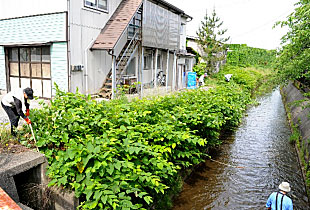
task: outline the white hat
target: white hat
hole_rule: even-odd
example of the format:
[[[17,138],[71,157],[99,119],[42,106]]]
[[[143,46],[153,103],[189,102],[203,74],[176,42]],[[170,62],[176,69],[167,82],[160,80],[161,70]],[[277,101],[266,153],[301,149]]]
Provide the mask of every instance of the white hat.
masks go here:
[[[279,189],[282,191],[286,192],[290,192],[291,191],[290,184],[287,182],[283,182],[279,185]]]

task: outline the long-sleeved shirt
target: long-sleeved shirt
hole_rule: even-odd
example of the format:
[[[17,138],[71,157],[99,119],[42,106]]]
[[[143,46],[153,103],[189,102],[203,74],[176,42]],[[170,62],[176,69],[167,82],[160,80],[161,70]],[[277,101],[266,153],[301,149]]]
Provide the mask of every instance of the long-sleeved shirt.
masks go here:
[[[29,110],[29,103],[27,99],[25,99],[24,94],[24,90],[21,88],[15,90],[10,92],[3,97],[2,100],[3,105],[14,108],[15,107],[17,111],[18,115],[25,119],[26,117],[24,113],[28,108]]]

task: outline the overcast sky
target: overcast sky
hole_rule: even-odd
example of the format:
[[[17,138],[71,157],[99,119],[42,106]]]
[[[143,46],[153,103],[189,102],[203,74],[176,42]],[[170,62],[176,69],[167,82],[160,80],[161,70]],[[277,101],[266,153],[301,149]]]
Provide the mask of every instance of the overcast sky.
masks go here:
[[[214,7],[218,16],[224,22],[223,27],[228,29],[226,34],[231,37],[229,43],[242,43],[250,45],[248,46],[269,49],[275,49],[280,46],[280,38],[286,33],[287,29],[281,29],[280,27],[272,28],[276,21],[285,20],[288,15],[294,11],[296,0],[165,0],[186,12],[189,15],[193,17],[192,21],[187,24],[187,35],[195,36],[198,28],[205,15],[207,10],[210,15]]]

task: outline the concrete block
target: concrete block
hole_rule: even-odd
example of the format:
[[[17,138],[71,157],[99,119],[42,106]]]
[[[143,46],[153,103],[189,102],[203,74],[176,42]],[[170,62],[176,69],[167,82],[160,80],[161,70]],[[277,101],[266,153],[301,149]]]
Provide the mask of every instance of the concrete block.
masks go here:
[[[36,209],[63,210],[76,210],[79,204],[79,199],[75,197],[75,193],[66,190],[54,187],[50,188],[47,187],[48,181],[46,174],[46,168],[48,164],[44,155],[36,152],[30,151],[18,154],[0,154],[0,185],[11,198],[17,203],[27,204],[21,209],[29,210],[29,206]]]
[[[76,198],[74,192],[70,192],[70,191],[58,188],[52,187],[54,188],[51,188],[52,193],[51,198],[53,201],[55,210],[74,210],[78,208],[79,202],[78,198]]]
[[[23,210],[33,210],[33,209],[21,203],[18,203],[19,207]]]
[[[19,197],[15,183],[13,177],[9,176],[6,174],[0,174],[0,186],[15,202],[19,202]]]
[[[0,174],[5,173],[11,176],[21,173],[46,162],[46,159],[44,155],[40,153],[29,151],[23,153],[6,155],[5,160],[6,158],[6,162],[0,169]]]
[[[0,171],[0,187],[2,187],[15,202],[19,202],[20,200],[18,193],[18,190],[15,183],[14,176],[15,176],[29,170],[37,167],[40,173],[37,173],[37,171],[31,172],[40,176],[36,182],[40,183],[45,181],[45,174],[43,174],[45,169],[38,167],[43,164],[47,162],[44,155],[36,152],[29,151],[24,153],[14,154],[0,154],[0,162],[1,166]]]

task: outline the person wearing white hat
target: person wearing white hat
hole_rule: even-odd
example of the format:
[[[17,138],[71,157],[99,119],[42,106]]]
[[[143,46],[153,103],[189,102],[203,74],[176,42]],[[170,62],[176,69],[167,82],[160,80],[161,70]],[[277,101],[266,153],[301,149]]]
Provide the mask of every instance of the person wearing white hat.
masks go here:
[[[292,201],[287,195],[287,193],[291,191],[290,184],[287,182],[282,182],[279,186],[279,191],[277,192],[273,192],[269,197],[267,201],[266,206],[268,210],[293,210],[293,205]]]

